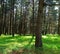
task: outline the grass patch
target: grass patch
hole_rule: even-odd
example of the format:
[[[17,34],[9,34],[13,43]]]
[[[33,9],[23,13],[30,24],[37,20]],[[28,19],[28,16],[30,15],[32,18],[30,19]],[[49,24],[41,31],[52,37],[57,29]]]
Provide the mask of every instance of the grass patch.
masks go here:
[[[42,35],[43,46],[43,50],[42,51],[39,49],[36,50],[34,46],[35,42],[34,44],[35,41],[35,37],[29,36],[22,36],[16,35],[18,36],[13,37],[9,35],[4,36],[6,35],[1,35],[0,40],[0,54],[3,53],[3,54],[7,54],[11,53],[9,54],[13,53],[17,53],[18,54],[18,53],[27,54],[36,54],[34,53],[41,54],[60,54],[60,36],[59,36],[56,34],[57,35],[53,34],[55,35],[49,34],[51,35],[48,34],[43,36]]]

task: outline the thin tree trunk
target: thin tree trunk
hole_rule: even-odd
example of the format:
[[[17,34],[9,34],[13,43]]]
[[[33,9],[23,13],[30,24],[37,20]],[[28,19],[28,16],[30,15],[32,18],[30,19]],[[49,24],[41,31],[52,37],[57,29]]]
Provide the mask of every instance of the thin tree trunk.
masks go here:
[[[33,32],[32,32],[34,37],[35,34],[33,33],[35,32],[34,29],[35,31],[34,23],[35,25],[34,20],[34,0],[33,1],[33,17],[32,15],[33,19]]]

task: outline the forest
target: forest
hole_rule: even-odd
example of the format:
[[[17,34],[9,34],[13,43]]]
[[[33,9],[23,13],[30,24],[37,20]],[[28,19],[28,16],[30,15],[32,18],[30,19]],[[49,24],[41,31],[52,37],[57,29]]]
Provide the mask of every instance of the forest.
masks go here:
[[[0,0],[0,54],[59,54],[60,52],[60,0]]]

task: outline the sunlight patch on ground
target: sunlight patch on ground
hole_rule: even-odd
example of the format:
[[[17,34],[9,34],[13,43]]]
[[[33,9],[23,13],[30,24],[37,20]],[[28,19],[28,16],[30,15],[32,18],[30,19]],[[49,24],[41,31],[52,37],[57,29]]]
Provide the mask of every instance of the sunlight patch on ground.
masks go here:
[[[30,44],[26,41],[25,41],[21,43],[15,42],[13,42],[6,45],[8,45],[13,47],[16,46],[23,47],[28,44]]]
[[[11,39],[12,41],[15,40],[16,42],[16,39]]]
[[[36,44],[32,42],[31,45],[32,45]]]
[[[42,38],[49,38],[46,36],[42,36]]]
[[[35,43],[35,37],[29,36],[20,36],[16,35],[15,37],[10,36],[6,35],[8,36],[1,36],[0,39],[0,44],[1,48],[2,48],[6,49],[4,48],[8,49],[6,50],[7,52],[9,48],[9,51],[13,49],[16,49],[14,50],[21,48],[19,47],[23,47],[27,48],[28,47],[30,49],[29,47],[34,47]],[[51,36],[47,35],[48,36],[44,35],[42,36],[43,42],[43,48],[45,49],[46,47],[46,49],[59,50],[60,48],[60,36],[56,36],[52,35]]]
[[[8,46],[8,44],[0,44],[0,46]]]
[[[14,46],[14,44],[18,45],[22,45],[20,43],[16,42],[12,42],[9,44],[13,44]]]
[[[9,46],[7,47],[11,46],[14,47],[14,45],[20,46],[24,46],[20,43],[16,42],[10,42],[12,43],[3,44],[5,45],[1,44],[0,45],[1,46]]]
[[[56,39],[58,37],[51,37],[52,39]]]
[[[32,36],[26,36],[23,38],[32,38]]]
[[[7,47],[13,47],[11,48],[16,47],[18,47],[16,46],[21,47],[25,46],[20,43],[16,42],[13,42],[8,44],[9,46]]]
[[[53,45],[52,48],[54,50],[58,50],[58,47],[55,45]]]
[[[23,46],[29,44],[27,41],[25,41],[23,42],[22,43]]]

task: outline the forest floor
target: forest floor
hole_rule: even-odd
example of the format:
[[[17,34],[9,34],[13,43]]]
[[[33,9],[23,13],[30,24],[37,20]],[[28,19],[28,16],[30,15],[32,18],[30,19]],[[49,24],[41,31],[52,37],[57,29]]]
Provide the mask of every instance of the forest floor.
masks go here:
[[[35,37],[33,36],[21,36],[17,35],[14,37],[13,37],[10,35],[1,35],[0,38],[0,54],[60,54],[60,36],[56,34],[52,35],[53,34],[46,34],[48,35],[43,35],[42,37],[43,45],[43,49],[35,49],[34,45],[35,39]]]

